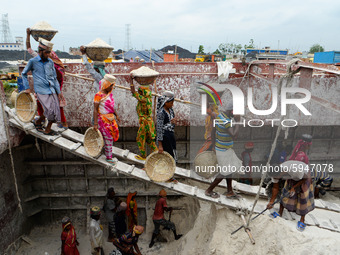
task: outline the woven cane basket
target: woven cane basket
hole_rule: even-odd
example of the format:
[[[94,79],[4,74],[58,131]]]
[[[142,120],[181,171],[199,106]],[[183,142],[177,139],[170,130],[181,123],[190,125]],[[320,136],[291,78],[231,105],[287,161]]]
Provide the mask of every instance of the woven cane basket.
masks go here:
[[[211,151],[204,151],[196,156],[194,160],[194,164],[195,170],[194,168],[195,173],[202,177],[209,179],[210,178],[214,176],[217,172],[213,171],[210,170],[215,168],[217,164],[217,158],[215,152]]]
[[[146,159],[145,164],[145,170],[148,176],[152,181],[157,182],[165,182],[172,178],[173,177],[175,172],[176,166],[175,160],[173,158],[169,153],[165,152],[161,153],[156,152],[152,152]]]
[[[49,31],[43,30],[45,31],[41,30],[31,30],[31,34],[34,39],[38,42],[38,39],[41,38],[45,39],[49,41],[51,41],[55,35],[58,31]]]
[[[152,84],[158,76],[153,76],[145,77],[137,76],[133,78],[141,85],[145,85],[144,86]]]
[[[16,96],[17,98],[18,92],[15,90],[11,93],[10,100],[13,106],[15,106]]]
[[[104,141],[102,135],[98,129],[97,131],[92,127],[90,128],[88,128],[84,136],[84,147],[87,154],[92,157],[97,157],[101,154],[103,146],[104,146]]]
[[[86,53],[89,58],[94,61],[103,61],[108,58],[113,49],[113,48],[95,47],[86,47]]]
[[[21,92],[17,95],[15,103],[16,114],[21,121],[26,123],[32,121],[32,120],[35,116],[37,108],[37,103],[35,98],[32,94],[24,93],[26,92]]]

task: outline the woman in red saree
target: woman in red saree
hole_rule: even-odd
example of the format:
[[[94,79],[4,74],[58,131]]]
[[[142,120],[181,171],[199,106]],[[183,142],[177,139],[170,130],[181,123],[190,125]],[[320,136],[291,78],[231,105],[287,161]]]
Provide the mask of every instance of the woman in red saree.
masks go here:
[[[128,228],[131,232],[135,224],[136,226],[137,224],[137,215],[138,217],[137,210],[137,203],[135,199],[136,195],[137,195],[137,191],[133,192],[135,193],[128,193],[127,202],[126,201],[127,207],[126,214],[128,218]]]
[[[115,101],[113,97],[112,91],[115,85],[115,77],[111,75],[106,74],[103,79],[100,83],[101,87],[100,91],[95,95],[94,100],[94,113],[93,111],[94,127],[95,129],[100,131],[103,136],[105,145],[104,144],[106,159],[106,161],[111,164],[115,166],[117,159],[112,157],[112,150],[113,142],[117,141],[119,137],[119,131],[117,121],[119,124],[120,120],[115,110]]]
[[[64,217],[62,221],[63,233],[62,231],[61,238],[62,243],[61,250],[61,255],[79,255],[79,251],[78,251],[77,247],[79,244],[77,240],[76,233],[74,228],[69,218],[68,217]]]

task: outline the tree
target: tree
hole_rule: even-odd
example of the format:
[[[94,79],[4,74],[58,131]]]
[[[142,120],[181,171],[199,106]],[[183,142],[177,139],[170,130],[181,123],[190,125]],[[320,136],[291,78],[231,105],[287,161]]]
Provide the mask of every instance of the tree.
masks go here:
[[[222,43],[219,45],[219,49],[222,54],[226,54],[228,51],[228,44],[226,43]]]
[[[198,54],[204,54],[204,46],[203,45],[199,45]]]
[[[248,48],[252,48],[253,50],[254,46],[254,41],[255,40],[251,39],[250,38],[249,45],[244,45],[244,48],[247,49]]]
[[[242,45],[241,44],[237,44],[236,46],[235,44],[235,49],[238,54],[241,50],[242,48]]]
[[[216,49],[213,53],[213,54],[220,55],[221,55],[221,53],[219,49]]]
[[[315,44],[313,45],[312,45],[309,51],[309,53],[314,54],[316,52],[324,52],[324,48],[319,44]]]

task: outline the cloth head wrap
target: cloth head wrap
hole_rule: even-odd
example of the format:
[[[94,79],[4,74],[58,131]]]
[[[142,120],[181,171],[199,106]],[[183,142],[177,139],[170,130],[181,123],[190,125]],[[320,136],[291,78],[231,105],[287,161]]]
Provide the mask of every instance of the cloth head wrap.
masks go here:
[[[165,103],[170,102],[174,100],[174,93],[170,91],[165,91],[162,96],[158,98],[157,105],[157,112],[163,107]]]
[[[71,225],[71,221],[69,217],[65,216],[65,218],[64,216],[61,222],[62,222],[62,226],[64,230],[67,226]]]
[[[298,152],[304,150],[307,146],[312,144],[312,136],[307,134],[303,134],[305,135],[302,135],[302,139],[299,140],[293,151],[291,156],[290,156],[289,160],[294,160],[296,157]]]
[[[163,189],[159,192],[159,196],[164,197],[168,196],[167,195],[167,192]]]
[[[121,202],[117,209],[117,212],[125,211],[127,208],[127,203],[125,202]]]
[[[254,146],[253,142],[249,142],[245,143],[245,147],[244,145],[245,149],[250,149],[254,148]]]
[[[141,235],[144,231],[144,227],[139,225],[135,225],[133,229],[133,232],[136,234]]]
[[[54,44],[47,40],[42,38],[40,38],[38,39],[39,43],[39,47],[45,50],[51,51],[53,47]]]
[[[104,77],[106,75],[105,68],[105,62],[101,61],[93,61],[93,67],[98,69],[100,74]]]
[[[62,222],[61,220],[62,224],[67,224],[65,223],[70,222],[70,218],[66,216],[64,218],[63,216]]]
[[[96,215],[100,215],[101,213],[101,211],[99,207],[97,206],[95,206],[91,208],[90,214],[96,216]]]
[[[111,84],[115,84],[115,82],[116,78],[113,75],[105,74],[104,78],[101,81],[101,89],[105,90],[106,89],[109,87],[110,87]]]

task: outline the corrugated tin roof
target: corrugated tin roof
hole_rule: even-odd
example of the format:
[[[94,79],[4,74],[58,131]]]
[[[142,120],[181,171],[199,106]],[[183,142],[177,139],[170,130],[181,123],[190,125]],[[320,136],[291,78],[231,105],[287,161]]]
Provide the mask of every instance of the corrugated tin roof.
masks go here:
[[[150,61],[159,62],[163,62],[163,53],[159,51],[152,51],[151,54],[151,61],[150,60],[150,51],[144,50],[131,50],[125,53],[124,54],[124,58],[127,62],[128,61],[132,58],[135,60],[136,57],[138,56],[140,60],[144,58],[145,62],[152,62]],[[118,56],[123,58],[123,54],[119,54]]]

